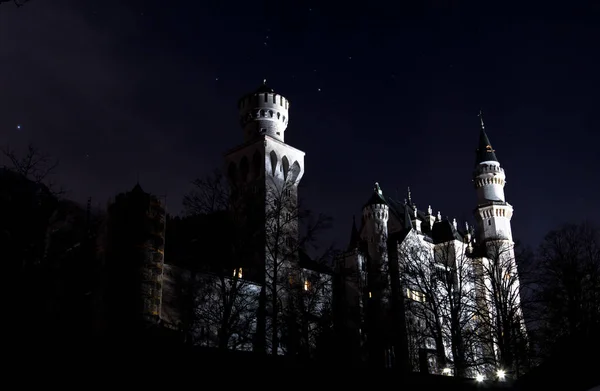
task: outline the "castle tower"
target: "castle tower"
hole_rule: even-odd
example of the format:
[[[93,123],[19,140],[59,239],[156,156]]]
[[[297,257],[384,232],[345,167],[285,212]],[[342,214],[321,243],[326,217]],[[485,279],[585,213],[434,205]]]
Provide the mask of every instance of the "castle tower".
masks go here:
[[[245,141],[249,141],[263,135],[267,135],[278,141],[284,142],[284,133],[287,127],[289,120],[289,101],[281,95],[276,93],[266,85],[266,80],[264,80],[262,85],[254,92],[246,95],[240,99],[238,103],[240,122],[244,132],[244,137]]]
[[[505,330],[505,325],[519,320],[522,332],[526,333],[520,302],[520,286],[511,227],[511,220],[514,208],[505,200],[504,189],[506,177],[486,133],[482,115],[480,111],[480,135],[473,176],[473,181],[477,192],[478,204],[475,213],[477,224],[478,241],[482,246],[479,254],[483,256],[475,263],[475,272],[484,280],[482,286],[477,287],[479,305],[485,305],[489,315],[490,323],[496,325],[492,328],[483,325],[479,332],[491,334],[493,343],[482,346],[482,354],[488,357],[495,357],[498,365],[511,367],[512,357],[504,357],[500,347],[500,339],[506,346],[510,334],[514,335],[514,329]],[[513,309],[506,312],[507,306]]]
[[[387,250],[389,207],[383,196],[382,190],[376,182],[374,192],[363,208],[363,222],[362,239],[366,241],[368,250],[367,263],[366,310],[367,348],[370,357],[369,362],[375,367],[385,367],[389,360],[388,341],[387,313],[390,289],[387,267],[388,255]]]
[[[253,241],[257,247],[253,252],[255,256],[252,267],[262,269],[268,261],[267,247],[274,248],[265,244],[273,227],[273,217],[288,219],[285,221],[286,233],[284,240],[289,244],[298,239],[297,214],[293,212],[297,204],[297,189],[304,172],[304,152],[284,143],[284,135],[289,119],[289,101],[284,97],[267,86],[265,81],[258,89],[241,98],[238,105],[241,125],[244,133],[244,143],[226,153],[225,158],[227,176],[232,189],[233,205],[237,205],[239,213],[246,222],[246,228],[255,239]],[[278,209],[278,205],[283,205],[283,209]]]
[[[375,183],[374,192],[369,200],[363,208],[364,229],[362,234],[364,239],[368,244],[368,249],[369,259],[372,263],[381,264],[385,263],[387,255],[386,251],[388,234],[387,229],[387,225],[389,217],[389,208],[383,197],[382,191],[378,183]]]
[[[475,168],[473,174],[473,180],[477,195],[478,204],[475,215],[477,222],[478,233],[479,239],[483,242],[488,240],[501,238],[509,240],[512,243],[511,219],[513,214],[513,208],[505,199],[504,189],[506,178],[504,170],[501,166],[491,145],[485,129],[482,113],[480,111],[480,133],[478,149],[476,151],[476,155]]]

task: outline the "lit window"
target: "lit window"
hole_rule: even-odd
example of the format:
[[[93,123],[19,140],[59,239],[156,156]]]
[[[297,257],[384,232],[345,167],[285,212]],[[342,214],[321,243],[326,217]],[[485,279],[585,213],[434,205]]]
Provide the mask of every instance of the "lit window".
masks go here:
[[[234,269],[233,274],[233,276],[238,278],[242,278],[243,274],[242,272],[242,268],[238,268],[240,269]]]
[[[426,301],[425,294],[421,292],[412,290],[407,288],[407,296],[412,300],[420,302],[424,302]]]
[[[308,280],[305,280],[304,283],[304,290],[307,291],[309,290],[310,286],[310,284]]]
[[[368,292],[369,298],[372,298],[372,293],[370,292]]]

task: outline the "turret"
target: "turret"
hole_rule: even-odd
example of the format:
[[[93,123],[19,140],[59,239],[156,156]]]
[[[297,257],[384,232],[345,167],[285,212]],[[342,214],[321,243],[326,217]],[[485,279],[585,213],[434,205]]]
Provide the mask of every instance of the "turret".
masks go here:
[[[363,208],[363,216],[365,227],[363,231],[363,239],[367,240],[370,255],[372,259],[379,259],[382,257],[381,248],[385,246],[387,239],[387,224],[389,217],[389,208],[383,197],[383,193],[378,183],[375,183],[374,191],[371,197]]]
[[[389,210],[387,203],[383,197],[382,191],[378,183],[375,183],[374,191],[371,197],[363,208],[363,214],[364,226],[362,232],[362,239],[367,241],[368,255],[368,273],[373,277],[382,273],[387,260],[387,247]],[[376,278],[370,278],[370,288],[373,294],[383,294],[382,288],[386,285],[381,282],[376,282]]]
[[[480,130],[479,143],[476,152],[476,158],[473,176],[473,181],[477,191],[478,205],[486,204],[491,201],[505,202],[504,190],[505,180],[506,179],[504,171],[499,162],[496,156],[495,151],[492,147],[486,132],[483,120],[482,114],[480,111]]]
[[[479,114],[480,120],[480,130],[479,143],[476,153],[476,158],[473,179],[477,194],[477,205],[476,216],[478,223],[478,232],[479,238],[483,241],[500,238],[512,240],[512,235],[510,222],[513,212],[512,206],[505,201],[504,189],[505,183],[505,173],[498,160],[495,151],[492,147],[486,132],[481,110]]]
[[[246,95],[240,99],[238,103],[240,122],[243,129],[245,142],[250,141],[262,135],[268,135],[284,143],[284,133],[287,127],[289,119],[289,101],[281,95],[276,93],[266,85],[266,80],[264,80],[262,85],[255,91]]]
[[[412,205],[413,209],[413,214],[411,217],[411,219],[413,226],[418,233],[422,233],[422,221],[419,219],[417,206],[414,204]]]

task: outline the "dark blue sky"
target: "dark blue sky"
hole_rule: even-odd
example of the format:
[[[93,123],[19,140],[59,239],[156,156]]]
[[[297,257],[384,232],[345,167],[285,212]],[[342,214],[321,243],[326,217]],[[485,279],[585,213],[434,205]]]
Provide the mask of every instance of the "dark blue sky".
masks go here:
[[[237,99],[267,78],[271,87],[291,100],[290,122],[285,141],[307,153],[303,194],[311,209],[333,215],[336,225],[326,237],[346,246],[352,219],[370,195],[374,181],[379,181],[385,194],[404,196],[407,185],[412,188],[413,200],[423,210],[429,204],[444,215],[469,220],[477,199],[470,180],[478,134],[478,110],[484,109],[487,131],[507,175],[506,198],[515,207],[514,235],[534,247],[546,231],[562,223],[587,219],[599,222],[597,170],[600,166],[597,106],[600,87],[600,7],[550,9],[546,4],[527,7],[485,6],[449,1],[392,2],[276,2],[200,1],[32,0],[20,9],[9,3],[0,5],[0,143],[17,147],[31,140],[62,161],[55,178],[71,190],[70,197],[83,202],[90,194],[96,203],[105,204],[110,196],[134,186],[138,173],[144,189],[168,196],[169,210],[177,213],[191,180],[221,166],[223,153],[243,141],[236,110]]]

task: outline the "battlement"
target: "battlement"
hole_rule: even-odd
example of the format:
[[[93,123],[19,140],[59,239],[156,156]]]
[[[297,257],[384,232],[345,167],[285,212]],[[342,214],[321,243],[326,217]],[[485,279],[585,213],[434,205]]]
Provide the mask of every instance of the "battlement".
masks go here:
[[[289,101],[284,97],[263,84],[259,89],[252,93],[246,95],[238,101],[239,116],[240,124],[243,128],[245,141],[249,141],[261,135],[268,135],[280,141],[284,142],[284,133],[287,127],[289,120]]]
[[[373,204],[366,206],[363,210],[363,215],[365,220],[374,219],[382,220],[386,221],[389,217],[389,207],[384,204]]]
[[[475,171],[475,174],[478,175],[488,173],[504,173],[504,169],[498,164],[500,163],[492,162],[488,162],[486,163],[482,163],[478,165]]]

